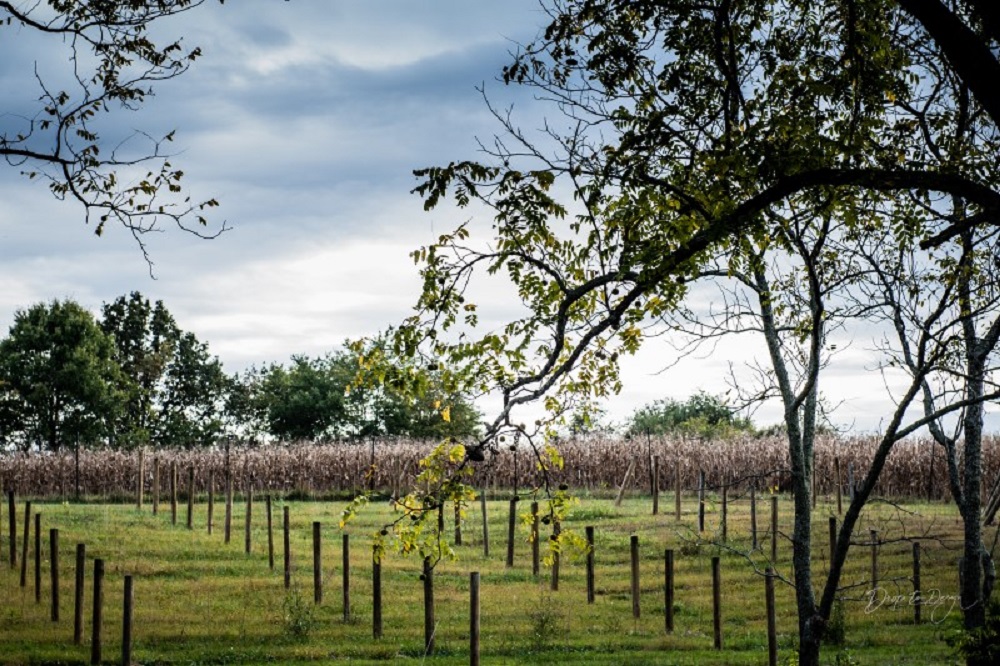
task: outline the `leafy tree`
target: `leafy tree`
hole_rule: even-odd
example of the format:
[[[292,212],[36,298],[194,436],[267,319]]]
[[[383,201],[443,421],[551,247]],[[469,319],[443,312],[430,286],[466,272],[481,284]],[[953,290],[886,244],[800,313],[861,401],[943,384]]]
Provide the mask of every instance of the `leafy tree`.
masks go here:
[[[116,351],[116,358],[128,382],[124,388],[128,397],[127,406],[116,432],[117,439],[126,446],[149,442],[156,423],[164,376],[176,352],[180,332],[172,316],[161,301],[152,304],[138,292],[132,292],[128,297],[122,296],[102,307],[101,328],[114,339]]]
[[[648,433],[654,435],[666,435],[675,434],[694,435],[710,439],[730,436],[742,432],[753,432],[753,425],[748,418],[737,416],[722,398],[700,391],[685,400],[664,399],[658,400],[635,411],[630,419],[627,431],[633,435]]]
[[[113,342],[99,327],[90,313],[74,302],[56,300],[48,304],[38,304],[27,310],[18,311],[7,338],[0,342],[0,384],[3,388],[3,443],[26,450],[33,447],[56,451],[68,443],[94,445],[110,437],[112,428],[125,404],[125,396],[120,389],[124,380],[114,356]]]
[[[430,209],[451,195],[459,206],[484,205],[495,213],[487,244],[474,237],[482,231],[473,220],[414,253],[425,279],[417,311],[394,336],[398,353],[441,359],[451,381],[502,394],[503,406],[477,448],[492,447],[512,430],[528,439],[542,464],[547,424],[523,427],[513,415],[521,405],[540,399],[556,415],[574,398],[599,399],[619,389],[618,356],[639,349],[648,325],[674,312],[688,295],[688,283],[710,271],[747,276],[761,316],[777,324],[768,335],[769,354],[785,414],[796,508],[794,541],[800,663],[815,665],[841,568],[835,561],[820,599],[814,595],[809,564],[811,444],[817,422],[818,376],[825,356],[828,277],[836,281],[836,258],[827,255],[831,230],[843,238],[889,226],[900,244],[936,248],[1000,213],[996,180],[979,159],[942,165],[923,137],[962,114],[986,112],[981,154],[995,156],[998,114],[987,102],[997,91],[969,82],[980,74],[969,70],[949,39],[960,33],[986,72],[996,70],[999,27],[986,2],[880,1],[771,3],[554,0],[546,4],[549,21],[543,35],[517,53],[503,73],[504,82],[531,87],[564,114],[561,121],[549,120],[541,137],[520,130],[512,114],[495,111],[503,131],[482,163],[463,161],[420,170],[417,189]],[[476,272],[507,275],[528,313],[497,330],[472,336],[479,314],[466,289]],[[850,532],[894,442],[918,424],[904,425],[905,410],[896,410],[838,540],[838,559],[847,552]],[[801,261],[790,282],[757,281],[772,249]],[[447,481],[425,485],[418,506],[439,507],[450,491]],[[924,358],[900,404],[909,404],[937,357]],[[799,293],[806,301],[801,313],[776,308],[778,293]],[[928,95],[944,75],[959,81],[958,94]],[[956,217],[938,205],[942,195],[962,200],[967,207]],[[944,12],[940,25],[922,12],[932,6]],[[780,376],[792,361],[801,374]]]
[[[137,291],[104,305],[101,326],[114,340],[117,360],[122,369],[124,380],[121,389],[127,396],[127,406],[116,425],[117,445],[128,447],[152,442],[158,445],[191,447],[212,444],[224,428],[226,402],[233,383],[224,373],[220,362],[210,354],[208,346],[191,333],[182,331],[162,301],[152,303]]]
[[[161,221],[170,221],[198,235],[214,236],[223,229],[205,233],[204,209],[219,205],[212,198],[195,204],[181,190],[183,171],[172,163],[164,147],[173,140],[174,132],[158,138],[138,131],[119,135],[101,118],[107,113],[138,110],[152,93],[155,84],[182,75],[201,54],[200,47],[185,48],[179,39],[163,38],[162,26],[175,16],[196,9],[206,0],[49,0],[45,2],[19,3],[0,0],[0,29],[7,40],[21,33],[45,45],[67,69],[48,81],[40,68],[34,68],[39,90],[11,103],[14,109],[32,109],[8,116],[0,138],[0,155],[30,179],[43,180],[56,198],[75,200],[84,207],[87,222],[95,222],[95,233],[101,234],[109,222],[118,223],[131,232],[145,252],[142,235],[156,228]],[[128,173],[138,166],[147,172],[136,180]],[[26,53],[21,63],[33,59]]]
[[[218,358],[210,355],[207,344],[200,342],[191,332],[181,333],[176,342],[176,351],[167,368],[159,404],[158,417],[153,434],[153,441],[161,445],[187,447],[212,445],[224,431],[224,412],[228,393],[231,383]]]
[[[259,388],[261,405],[266,416],[267,431],[273,436],[283,440],[319,440],[339,436],[346,428],[346,390],[353,377],[352,373],[338,364],[333,355],[314,359],[303,356],[293,356],[289,367],[273,364],[263,371]]]

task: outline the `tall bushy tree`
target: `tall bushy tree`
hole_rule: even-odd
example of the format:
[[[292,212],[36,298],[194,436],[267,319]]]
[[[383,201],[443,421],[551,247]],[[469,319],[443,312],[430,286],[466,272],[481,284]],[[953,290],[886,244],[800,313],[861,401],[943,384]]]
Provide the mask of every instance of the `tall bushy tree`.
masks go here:
[[[0,344],[0,384],[3,388],[4,442],[25,450],[34,447],[55,452],[68,445],[94,445],[110,439],[118,416],[125,406],[124,378],[115,359],[113,341],[99,327],[90,313],[75,302],[57,300],[17,312],[8,336]]]
[[[128,397],[127,408],[118,427],[117,437],[124,446],[149,442],[158,416],[158,405],[161,394],[164,375],[177,350],[177,342],[180,332],[172,316],[160,300],[153,304],[138,292],[133,292],[127,296],[122,296],[103,306],[100,326],[115,342],[116,358],[128,382],[125,387]]]

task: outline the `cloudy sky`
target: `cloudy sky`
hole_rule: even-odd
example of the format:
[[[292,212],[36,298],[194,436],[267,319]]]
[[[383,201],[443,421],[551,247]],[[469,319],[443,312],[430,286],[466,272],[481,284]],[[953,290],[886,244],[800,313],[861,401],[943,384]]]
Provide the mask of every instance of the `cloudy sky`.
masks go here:
[[[533,0],[243,0],[222,5],[213,2],[162,27],[164,34],[181,34],[188,46],[201,45],[205,55],[181,78],[162,84],[141,113],[114,116],[114,123],[160,135],[176,128],[176,158],[195,197],[217,197],[222,205],[216,215],[234,228],[211,242],[171,229],[147,238],[155,280],[131,236],[116,228],[99,238],[83,225],[81,208],[53,200],[44,186],[24,179],[15,168],[0,168],[0,332],[8,329],[15,309],[55,298],[73,298],[96,312],[103,303],[133,290],[164,301],[181,326],[206,341],[231,372],[261,362],[285,361],[293,354],[321,354],[349,338],[372,334],[407,316],[420,288],[409,252],[466,219],[470,212],[443,209],[426,214],[412,190],[414,168],[477,157],[477,138],[488,141],[497,128],[476,88],[481,85],[500,106],[512,105],[526,126],[538,127],[543,110],[530,96],[495,81],[509,51],[536,35],[545,18]],[[670,347],[656,340],[624,366],[625,392],[608,406],[612,419],[620,420],[637,407],[658,397],[685,397],[696,390],[723,391],[728,362],[747,359],[746,341],[734,342],[662,374],[655,373],[674,359]],[[64,59],[59,52],[6,28],[0,31],[0,100],[9,114],[38,99],[33,64],[44,77],[66,76]],[[864,381],[866,356],[860,351],[840,362],[825,385],[832,399],[843,402],[837,421],[861,429],[875,429],[889,407],[878,380]],[[779,420],[773,407],[758,414],[763,422]],[[492,316],[503,319],[502,306]]]

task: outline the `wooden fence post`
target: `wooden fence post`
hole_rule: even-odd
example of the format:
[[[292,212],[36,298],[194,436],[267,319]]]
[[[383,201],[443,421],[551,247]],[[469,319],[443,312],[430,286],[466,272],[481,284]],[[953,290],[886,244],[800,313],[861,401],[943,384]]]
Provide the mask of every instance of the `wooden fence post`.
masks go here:
[[[699,533],[704,532],[705,526],[705,472],[701,469],[699,472],[698,497],[699,502],[698,511],[698,521]]]
[[[682,514],[681,489],[682,489],[681,478],[681,469],[679,461],[675,465],[675,520],[680,522]]]
[[[245,531],[245,553],[250,554],[252,550],[252,524],[253,502],[253,486],[248,482],[246,489]]]
[[[143,508],[144,498],[144,480],[145,458],[145,449],[141,448],[138,453],[137,489],[136,507],[138,511]]]
[[[553,591],[558,591],[560,579],[560,569],[561,559],[559,549],[556,549],[553,553],[553,559],[551,575],[551,582],[550,589]],[[553,540],[557,540],[561,532],[561,526],[559,521],[555,520],[553,523],[553,529],[552,534]]]
[[[128,666],[132,663],[133,611],[133,602],[134,598],[133,589],[133,575],[125,575],[124,580],[124,588],[122,638],[122,666]]]
[[[383,635],[382,608],[381,569],[381,561],[377,546],[373,546],[373,637],[376,639],[381,639]]]
[[[836,489],[837,512],[838,516],[842,514],[842,493],[841,470],[839,456],[834,458],[835,466],[835,477],[834,481]]]
[[[321,534],[321,523],[315,520],[312,525],[313,553],[314,604],[320,605],[323,599],[322,580]]]
[[[831,515],[828,520],[829,553],[829,557],[830,567],[832,568],[835,557],[837,537],[837,518]]]
[[[160,460],[158,456],[155,456],[153,463],[152,496],[153,507],[152,511],[154,515],[158,515],[160,495]]]
[[[634,618],[639,619],[641,614],[640,597],[639,546],[639,537],[636,535],[631,535],[630,540],[631,579],[632,614]]]
[[[721,651],[723,645],[722,636],[721,607],[721,587],[720,558],[717,556],[713,556],[711,561],[712,575],[713,615],[714,639],[714,648]]]
[[[539,513],[538,515],[539,506],[538,502],[531,502],[531,508],[532,524],[531,531],[532,553],[532,573],[536,578],[540,573],[540,548]]]
[[[224,543],[229,544],[231,540],[233,497],[233,486],[231,473],[227,463],[226,480],[225,505],[224,532]]]
[[[462,508],[462,504],[460,500],[456,500],[453,502],[454,508],[454,543],[457,547],[463,545],[462,524],[462,518],[461,514]]]
[[[756,551],[759,547],[757,523],[757,501],[755,487],[753,484],[750,490],[750,516],[751,526],[752,550]]]
[[[208,477],[208,496],[207,519],[207,531],[209,535],[213,534],[214,524],[214,503],[215,499],[214,494],[215,481],[214,470],[210,469]]]
[[[74,601],[74,636],[73,641],[75,645],[80,645],[82,641],[83,631],[84,595],[86,552],[85,544],[79,543],[76,547],[75,590]]]
[[[175,461],[171,463],[170,472],[170,484],[171,521],[174,526],[177,522],[177,506],[178,498],[177,494],[178,476],[177,463]]]
[[[627,485],[632,475],[636,462],[636,456],[633,456],[628,466],[614,503],[615,508],[621,505]]]
[[[483,557],[489,557],[489,531],[488,520],[487,503],[485,490],[485,486],[480,495],[480,500],[483,528]]]
[[[595,601],[595,553],[594,549],[595,537],[594,526],[585,526],[585,532],[587,544],[586,569],[587,603],[592,605]]]
[[[480,666],[480,576],[479,572],[470,572],[470,662],[471,666]]]
[[[50,528],[49,533],[50,574],[51,596],[51,620],[54,622],[59,622],[59,530],[56,528]]]
[[[350,591],[350,547],[349,534],[342,534],[342,593],[343,619],[345,623],[349,622],[351,614]]]
[[[722,488],[721,509],[721,514],[720,518],[721,522],[721,539],[724,544],[727,540],[728,536],[728,486],[724,484]]]
[[[434,639],[435,629],[434,606],[433,575],[433,570],[431,566],[431,561],[429,557],[425,557],[423,561],[423,572],[422,576],[424,592],[424,627],[425,655],[431,655],[434,651]]]
[[[41,534],[41,513],[39,512],[34,514],[34,588],[36,604],[41,604],[41,547],[42,543]]]
[[[914,619],[915,624],[921,624],[921,610],[922,600],[921,596],[920,561],[920,542],[914,541],[912,546],[913,568],[913,586],[914,590],[913,595]]]
[[[658,515],[659,507],[659,469],[660,455],[654,455],[652,465],[652,503],[653,501],[652,511],[653,515]]]
[[[97,666],[101,663],[102,657],[102,642],[101,638],[102,630],[103,598],[104,563],[103,559],[96,559],[94,562],[94,585],[92,619],[91,662],[92,666]]]
[[[674,629],[674,553],[673,549],[665,549],[665,582],[664,587],[665,609],[665,629],[666,633],[672,633]]]
[[[774,588],[774,583],[775,573],[774,569],[769,567],[765,575],[765,588],[766,604],[767,626],[768,652],[768,662],[769,666],[777,666],[777,647],[776,614]]]
[[[274,550],[273,533],[272,510],[272,502],[271,495],[267,494],[265,498],[266,506],[267,537],[268,547],[268,557],[269,569],[273,571],[274,567]]]
[[[10,568],[15,569],[17,561],[16,534],[17,530],[15,496],[14,490],[10,490],[7,494],[8,502],[9,530],[9,552]]]
[[[27,573],[28,553],[31,525],[31,502],[26,500],[25,508],[24,531],[22,545],[22,556],[20,576],[20,585],[22,588],[27,586]]]
[[[290,588],[291,578],[290,549],[290,541],[289,508],[287,505],[283,507],[283,540],[284,562],[284,586],[286,590]]]
[[[510,500],[509,507],[509,515],[507,541],[506,567],[511,569],[514,565],[514,546],[516,519],[517,503],[517,498],[515,497]]]
[[[186,526],[189,530],[193,529],[193,515],[194,507],[195,485],[195,470],[193,465],[189,467],[188,474],[188,488]]]
[[[771,560],[772,564],[777,562],[778,542],[778,528],[779,524],[778,501],[778,496],[774,494],[771,498]]]

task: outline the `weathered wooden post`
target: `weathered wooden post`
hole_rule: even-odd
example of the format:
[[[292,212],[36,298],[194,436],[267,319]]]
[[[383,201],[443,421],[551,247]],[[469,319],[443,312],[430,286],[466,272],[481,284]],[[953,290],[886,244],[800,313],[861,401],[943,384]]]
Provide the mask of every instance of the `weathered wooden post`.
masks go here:
[[[659,507],[659,469],[660,455],[653,455],[652,472],[652,499],[653,505],[652,509],[653,515],[658,515]]]
[[[132,662],[133,626],[133,604],[134,600],[133,587],[133,575],[125,575],[124,580],[124,586],[122,640],[122,666],[130,666]]]
[[[705,528],[705,474],[704,470],[700,470],[699,473],[698,496],[699,503],[698,510],[698,521],[699,533],[703,533]]]
[[[17,561],[16,534],[17,532],[15,494],[13,490],[7,492],[8,503],[9,529],[9,552],[10,568],[15,569]]]
[[[342,588],[343,619],[345,623],[350,621],[351,612],[350,591],[350,547],[349,534],[342,534],[342,579],[343,583]]]
[[[102,631],[103,597],[104,563],[103,559],[96,559],[94,563],[94,585],[92,619],[91,664],[97,666],[102,662]]]
[[[49,530],[49,537],[50,545],[49,549],[50,559],[51,611],[51,620],[54,622],[59,622],[59,531],[56,527]]]
[[[675,520],[680,522],[682,514],[681,489],[682,489],[681,478],[681,469],[679,461],[675,465]]]
[[[373,545],[373,637],[376,639],[381,639],[383,635],[382,606],[381,565],[381,560],[377,545]]]
[[[921,624],[921,610],[922,600],[921,596],[920,561],[920,542],[914,541],[912,546],[913,568],[913,588],[914,624]]]
[[[842,493],[841,470],[839,456],[834,458],[835,466],[835,478],[834,480],[836,488],[837,513],[839,517],[842,513]]]
[[[720,518],[721,522],[721,539],[724,544],[727,540],[728,536],[728,486],[724,484],[722,488],[721,509],[721,514]]]
[[[471,666],[480,666],[480,576],[479,572],[470,572],[470,662]]]
[[[193,465],[191,465],[188,470],[187,505],[186,526],[188,530],[193,530],[193,517],[195,493],[195,470]]]
[[[506,561],[506,567],[511,569],[514,565],[514,550],[517,503],[517,498],[516,496],[510,500],[509,507],[509,512]]]
[[[170,472],[170,481],[169,483],[170,489],[171,517],[172,525],[176,525],[177,521],[178,485],[178,473],[176,460],[171,463]]]
[[[31,501],[26,501],[25,507],[24,532],[22,546],[22,555],[20,577],[20,587],[27,587],[27,574],[28,554],[31,526]]]
[[[318,605],[322,603],[323,598],[322,583],[322,568],[321,545],[321,523],[315,520],[312,525],[313,551],[313,568],[314,590],[314,603]]]
[[[252,551],[252,524],[253,502],[253,487],[248,481],[246,489],[245,530],[245,553],[249,555]]]
[[[665,629],[666,633],[672,633],[674,629],[674,553],[673,549],[665,549],[665,582],[664,586],[665,608]]]
[[[550,589],[553,591],[558,591],[560,579],[560,564],[561,562],[560,551],[558,548],[553,552]],[[561,533],[561,526],[559,520],[553,520],[552,540],[557,541]]]
[[[153,508],[153,515],[158,515],[160,495],[160,460],[158,456],[155,456],[153,463],[152,496]]]
[[[757,517],[757,502],[755,486],[751,484],[750,495],[750,517],[751,527],[752,549],[755,552],[759,547]]]
[[[34,518],[34,589],[36,605],[41,603],[41,547],[42,543],[41,534],[41,513],[35,513]]]
[[[630,540],[631,579],[632,614],[634,618],[639,619],[641,614],[640,597],[639,546],[639,537],[636,535],[631,535]]]
[[[145,459],[145,448],[140,448],[138,455],[137,488],[136,506],[137,510],[141,510],[144,502],[144,481]]]
[[[209,535],[213,534],[214,526],[214,506],[215,498],[214,494],[215,480],[214,470],[210,469],[208,477],[208,491],[207,524],[207,531]]]
[[[289,508],[287,505],[283,507],[283,527],[284,573],[284,588],[289,590],[291,581],[290,546]]]
[[[271,495],[269,494],[265,496],[266,504],[267,539],[268,543],[268,557],[269,569],[273,571],[274,567],[274,546],[273,533],[272,510],[272,502]]]
[[[595,601],[595,549],[594,526],[586,526],[585,531],[587,544],[586,569],[587,603],[592,605]]]
[[[774,494],[771,498],[771,562],[773,563],[777,562],[778,542],[778,528],[779,524],[778,503],[778,496]]]
[[[483,557],[489,557],[489,528],[488,523],[487,500],[484,486],[484,488],[480,494],[480,500],[483,529]]]
[[[721,651],[723,645],[722,636],[721,605],[721,587],[720,558],[717,556],[713,556],[711,561],[712,573],[713,603],[714,648]]]
[[[433,569],[431,565],[431,561],[429,557],[425,557],[423,564],[423,572],[422,576],[424,592],[424,623],[425,655],[432,655],[434,651],[435,618],[434,612]]]
[[[462,524],[462,505],[461,501],[456,499],[453,504],[454,506],[454,543],[457,547],[463,545]]]
[[[777,666],[777,646],[776,615],[774,586],[775,570],[769,567],[765,576],[765,586],[768,648],[768,662],[769,666]]]
[[[85,544],[79,543],[76,547],[76,558],[74,608],[74,636],[73,641],[75,645],[80,645],[82,641],[83,631],[84,596],[86,552]]]

